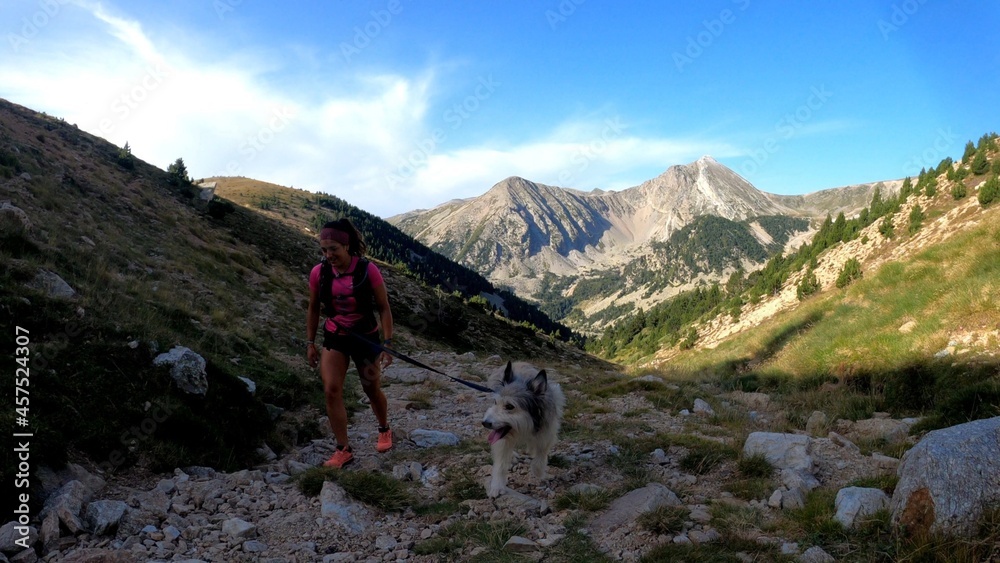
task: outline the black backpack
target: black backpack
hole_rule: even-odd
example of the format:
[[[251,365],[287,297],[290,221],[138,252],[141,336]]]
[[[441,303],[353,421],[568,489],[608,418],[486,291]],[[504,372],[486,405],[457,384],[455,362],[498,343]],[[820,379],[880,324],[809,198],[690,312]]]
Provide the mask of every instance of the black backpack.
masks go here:
[[[363,258],[359,258],[352,275],[352,292],[357,304],[357,312],[363,316],[355,326],[351,327],[350,331],[360,334],[369,334],[378,328],[375,311],[374,293],[368,275],[368,269],[369,261]],[[334,277],[332,264],[324,257],[320,265],[319,296],[323,314],[330,318],[336,314],[333,305],[332,282]]]

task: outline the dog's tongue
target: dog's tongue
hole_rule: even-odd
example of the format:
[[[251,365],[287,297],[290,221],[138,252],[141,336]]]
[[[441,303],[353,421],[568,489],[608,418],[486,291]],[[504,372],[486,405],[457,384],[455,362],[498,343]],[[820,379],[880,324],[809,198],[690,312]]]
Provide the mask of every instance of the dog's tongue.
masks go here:
[[[489,444],[493,444],[500,439],[504,435],[498,430],[492,430],[488,436],[488,440]]]

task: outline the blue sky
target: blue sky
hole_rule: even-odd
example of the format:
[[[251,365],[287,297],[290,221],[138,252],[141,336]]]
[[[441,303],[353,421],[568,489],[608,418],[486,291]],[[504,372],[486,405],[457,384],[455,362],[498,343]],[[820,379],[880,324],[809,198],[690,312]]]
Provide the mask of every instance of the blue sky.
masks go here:
[[[768,193],[797,194],[856,183],[899,178],[962,153],[965,142],[1000,128],[1000,5],[994,0],[950,3],[939,0],[771,2],[756,0],[614,3],[596,0],[445,2],[401,0],[270,3],[257,0],[142,1],[0,0],[0,97],[63,118],[120,146],[127,141],[137,156],[163,168],[182,156],[193,176],[240,175],[338,196],[384,217],[482,193],[509,175],[573,189],[625,189],[708,153]]]

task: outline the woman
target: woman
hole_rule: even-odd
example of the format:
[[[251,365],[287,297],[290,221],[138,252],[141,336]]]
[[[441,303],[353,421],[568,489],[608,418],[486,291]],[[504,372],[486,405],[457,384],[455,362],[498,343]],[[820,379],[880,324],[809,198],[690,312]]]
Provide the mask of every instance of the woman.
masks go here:
[[[325,259],[311,271],[309,280],[310,296],[307,318],[307,358],[311,367],[320,366],[329,422],[337,443],[337,450],[323,466],[340,468],[353,460],[353,452],[349,442],[343,392],[349,360],[353,360],[379,426],[376,450],[381,453],[391,449],[393,436],[388,421],[387,400],[380,387],[381,369],[392,363],[392,356],[377,347],[380,324],[385,345],[391,344],[393,322],[383,278],[375,264],[364,259],[366,246],[359,232],[349,220],[344,218],[323,225],[318,242]],[[321,309],[327,317],[323,333],[322,351],[318,350],[315,341]]]

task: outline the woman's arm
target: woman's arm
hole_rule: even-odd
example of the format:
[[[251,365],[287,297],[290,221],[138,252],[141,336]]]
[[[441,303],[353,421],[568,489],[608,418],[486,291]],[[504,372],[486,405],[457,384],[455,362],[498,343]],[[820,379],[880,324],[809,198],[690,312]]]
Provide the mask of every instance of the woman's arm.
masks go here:
[[[387,340],[391,338],[393,334],[393,320],[388,298],[385,283],[372,288],[375,299],[376,308],[379,314],[380,323],[382,331],[383,339]]]
[[[310,287],[310,295],[306,321],[307,357],[310,366],[314,368],[318,365],[319,357],[319,353],[317,347],[314,343],[319,323],[320,312],[318,290]]]
[[[388,341],[393,336],[393,321],[385,284],[380,285],[372,288],[375,299],[375,304],[379,314],[384,341]],[[393,361],[392,355],[384,351],[379,355],[378,362],[380,368],[384,368],[390,365]]]

